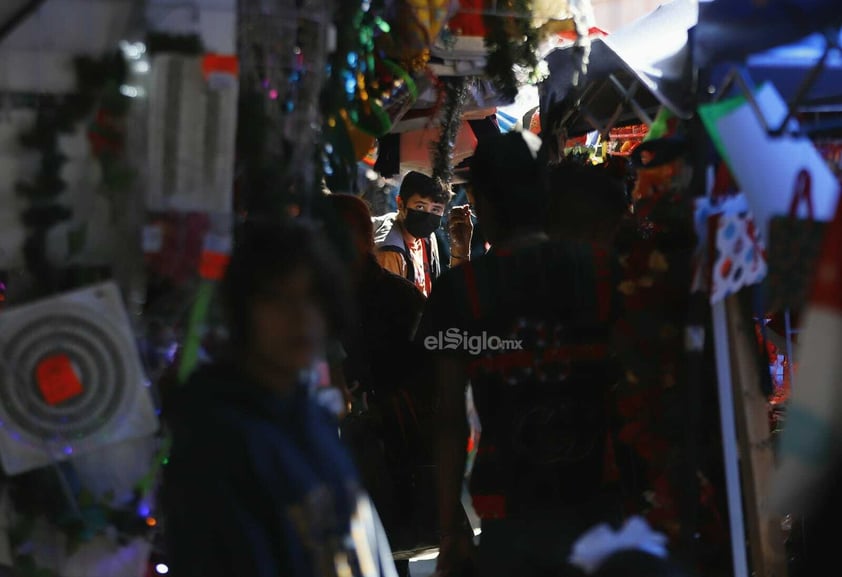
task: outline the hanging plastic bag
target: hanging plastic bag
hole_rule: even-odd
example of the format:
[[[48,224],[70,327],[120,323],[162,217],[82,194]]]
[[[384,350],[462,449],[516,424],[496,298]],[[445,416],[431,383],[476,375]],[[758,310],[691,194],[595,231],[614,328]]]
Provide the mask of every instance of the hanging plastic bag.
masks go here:
[[[722,199],[701,199],[696,205],[696,224],[701,250],[697,258],[697,265],[693,286],[693,291],[709,291],[711,303],[716,303],[745,287],[760,283],[765,278],[768,269],[765,257],[765,248],[756,226],[746,198],[743,193]]]
[[[788,216],[774,217],[770,223],[770,272],[769,276],[770,312],[776,312],[787,309],[800,309],[807,304],[808,292],[827,228],[827,224],[814,220],[812,189],[812,179],[809,172],[802,170],[796,178],[795,190]],[[799,218],[798,211],[803,204],[806,208],[806,219]]]

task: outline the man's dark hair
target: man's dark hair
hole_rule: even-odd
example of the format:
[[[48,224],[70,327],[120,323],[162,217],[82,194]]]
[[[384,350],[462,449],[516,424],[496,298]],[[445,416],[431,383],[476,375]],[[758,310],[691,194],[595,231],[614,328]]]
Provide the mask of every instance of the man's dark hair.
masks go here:
[[[618,228],[625,217],[629,215],[629,202],[624,183],[607,172],[606,169],[594,166],[584,166],[572,163],[564,163],[551,169],[548,178],[549,197],[548,218],[548,231],[569,238],[583,239],[591,237],[595,234],[610,234]]]
[[[429,199],[433,202],[446,205],[450,201],[451,197],[449,189],[444,183],[437,179],[432,178],[416,171],[413,171],[406,174],[402,180],[399,192],[399,196],[403,202],[407,202],[412,196],[417,195],[425,199]]]
[[[338,262],[320,233],[314,226],[299,220],[289,220],[284,222],[248,221],[240,226],[235,235],[236,244],[221,288],[222,303],[225,309],[230,339],[234,349],[240,352],[249,345],[250,329],[250,309],[255,299],[270,283],[285,279],[303,268],[311,270],[314,280],[314,290],[331,329],[337,334],[347,326],[350,319],[350,304],[344,270]]]
[[[517,132],[511,132],[485,138],[479,142],[470,164],[470,177],[475,197],[483,197],[494,207],[497,224],[507,230],[532,227],[543,227],[547,200],[543,177],[546,165],[543,147],[536,155],[531,149],[524,138],[535,137]]]

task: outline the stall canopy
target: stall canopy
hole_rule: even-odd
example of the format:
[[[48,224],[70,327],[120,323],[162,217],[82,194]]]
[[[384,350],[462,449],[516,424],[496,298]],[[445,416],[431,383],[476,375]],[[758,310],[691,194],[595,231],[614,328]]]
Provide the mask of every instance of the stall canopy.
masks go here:
[[[689,118],[694,111],[691,81],[691,60],[689,48],[689,30],[698,23],[698,3],[694,0],[674,0],[628,26],[605,38],[605,42],[626,64],[649,90],[666,106],[679,116]]]
[[[20,24],[33,12],[44,3],[44,0],[3,0],[0,4],[0,43]]]
[[[770,81],[789,102],[798,96],[797,92],[812,70],[823,56],[827,45],[827,38],[821,34],[812,35],[797,43],[780,47],[749,57],[747,61],[747,69],[752,80],[759,84]],[[828,54],[822,70],[804,95],[802,110],[811,111],[842,110],[842,52],[834,50]],[[835,40],[842,45],[842,34],[835,33]]]
[[[761,2],[754,0],[701,0],[699,6],[699,23],[695,33],[694,46],[696,62],[702,66],[709,66],[724,61],[743,60],[750,55],[778,46],[789,44],[804,38],[817,31],[842,25],[842,11],[839,0],[765,0]]]
[[[586,75],[580,75],[582,50],[574,46],[556,50],[546,57],[551,76],[541,85],[541,113],[545,126],[563,126],[571,136],[595,130],[602,131],[617,125],[650,121],[653,114],[662,104],[683,119],[693,114],[693,101],[688,32],[697,22],[698,10],[695,0],[674,0],[627,27],[607,37],[593,40]]]
[[[709,67],[712,90],[722,95],[728,93],[731,79],[739,79],[740,92],[756,106],[750,93],[751,87],[771,83],[787,102],[788,113],[784,120],[770,124],[768,119],[761,115],[761,120],[770,134],[776,137],[791,130],[790,119],[800,119],[797,132],[817,136],[826,133],[838,133],[842,126],[842,36],[839,29],[842,19],[839,14],[822,11],[818,2],[804,2],[799,17],[788,23],[776,22],[773,28],[765,29],[770,36],[765,38],[755,38],[753,29],[748,31],[744,42],[722,38],[723,43],[710,50],[706,45],[714,40],[711,21],[700,20],[699,35],[696,48],[701,65]],[[820,26],[821,33],[803,34]],[[799,37],[797,41],[791,42],[792,35]],[[823,22],[818,21],[819,16],[828,18]],[[773,5],[782,10],[783,6]]]

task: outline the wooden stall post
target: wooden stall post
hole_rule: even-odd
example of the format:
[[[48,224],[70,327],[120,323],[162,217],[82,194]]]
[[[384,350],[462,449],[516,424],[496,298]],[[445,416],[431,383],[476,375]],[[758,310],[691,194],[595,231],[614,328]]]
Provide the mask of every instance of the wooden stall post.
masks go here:
[[[768,400],[762,392],[755,347],[752,342],[754,331],[741,313],[739,298],[735,294],[725,301],[728,340],[730,345],[732,388],[742,475],[742,485],[753,573],[759,577],[787,577],[787,559],[780,518],[769,511],[767,506],[771,481],[775,467],[775,462],[771,437]],[[731,537],[743,541],[738,534]]]

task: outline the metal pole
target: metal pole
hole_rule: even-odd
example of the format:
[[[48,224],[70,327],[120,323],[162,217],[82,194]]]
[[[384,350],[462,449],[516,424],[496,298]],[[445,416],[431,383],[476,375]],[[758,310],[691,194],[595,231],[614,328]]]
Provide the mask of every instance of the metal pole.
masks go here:
[[[726,306],[724,300],[712,306],[713,318],[714,344],[716,361],[722,436],[731,537],[734,577],[749,577],[745,537],[745,529],[739,468],[739,458],[737,444],[736,419],[734,403]]]
[[[793,336],[794,332],[792,328],[790,308],[785,310],[785,330],[786,336],[785,340],[786,346],[787,366],[786,370],[788,374],[790,386],[792,385],[793,381],[794,350],[793,343]]]

